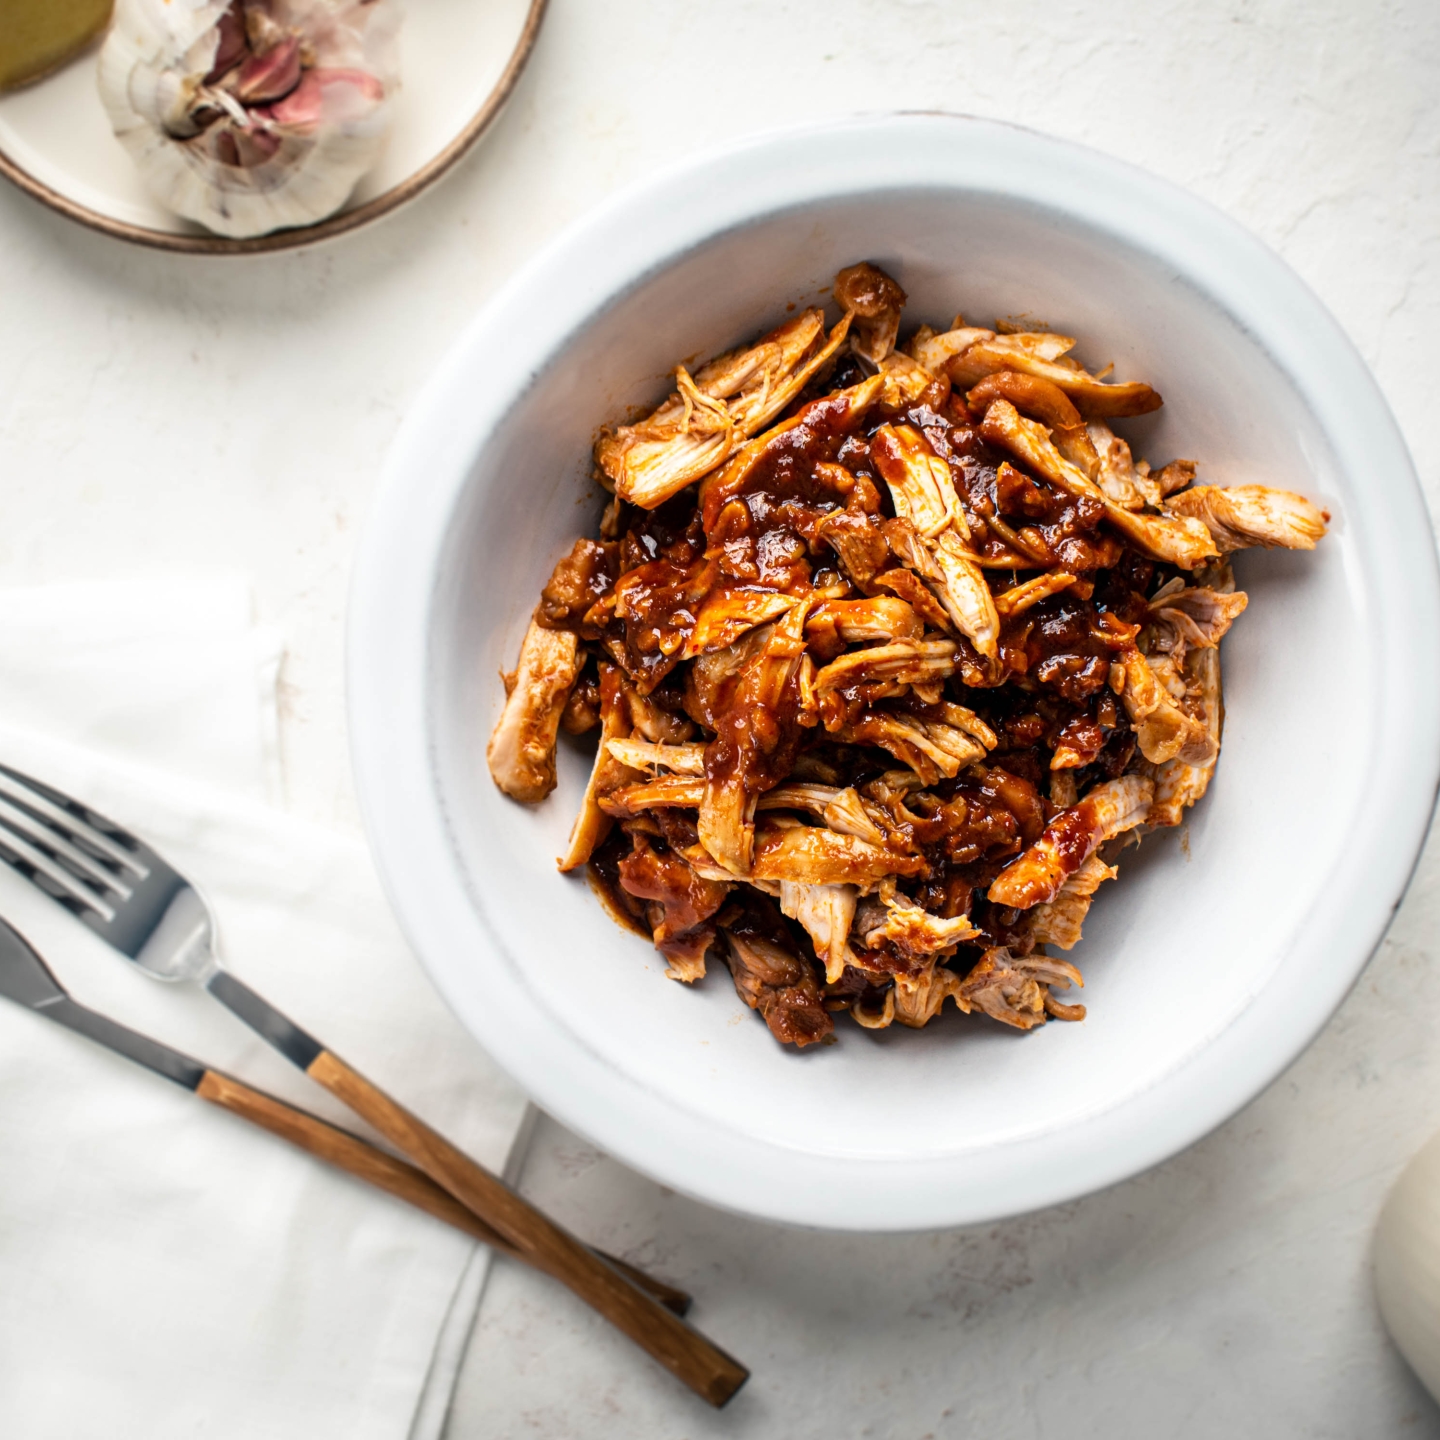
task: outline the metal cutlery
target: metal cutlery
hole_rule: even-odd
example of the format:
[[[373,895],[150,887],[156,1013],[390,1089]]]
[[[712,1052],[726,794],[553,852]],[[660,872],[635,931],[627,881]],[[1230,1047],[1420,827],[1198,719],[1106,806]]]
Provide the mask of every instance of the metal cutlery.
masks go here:
[[[254,1088],[74,1001],[26,939],[0,918],[0,995],[40,1014],[169,1079],[215,1105],[233,1113],[513,1257],[525,1259],[513,1246],[417,1168],[302,1110]],[[689,1308],[690,1297],[683,1291],[656,1280],[619,1258],[597,1251],[603,1259],[680,1316]]]
[[[201,892],[138,837],[74,799],[8,767],[0,766],[0,857],[153,979],[197,982],[291,1061],[363,1118],[440,1187],[505,1240],[524,1260],[566,1285],[711,1404],[724,1405],[749,1376],[745,1368],[439,1134],[366,1079],[221,966],[215,950],[213,919]]]

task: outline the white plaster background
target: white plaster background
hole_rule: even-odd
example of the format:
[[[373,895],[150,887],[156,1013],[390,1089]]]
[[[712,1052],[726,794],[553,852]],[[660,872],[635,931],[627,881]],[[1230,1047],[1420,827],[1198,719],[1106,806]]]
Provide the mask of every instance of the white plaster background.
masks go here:
[[[997,4],[968,0],[554,1],[533,61],[507,112],[479,150],[432,194],[373,230],[313,252],[237,261],[152,254],[95,236],[0,188],[0,584],[226,565],[254,574],[262,619],[285,628],[283,747],[290,808],[325,823],[357,823],[343,731],[343,620],[350,563],[386,444],[408,402],[467,317],[540,242],[617,185],[694,151],[767,126],[862,110],[936,107],[1010,119],[1100,148],[1177,181],[1217,204],[1276,247],[1330,305],[1374,369],[1406,432],[1435,513],[1440,499],[1440,434],[1432,419],[1440,290],[1440,7],[1430,0],[1303,3]],[[696,1290],[696,1321],[752,1364],[756,1377],[726,1412],[713,1416],[549,1283],[501,1262],[492,1279],[451,1417],[450,1440],[495,1436],[1041,1436],[1440,1436],[1440,1412],[1385,1343],[1370,1295],[1367,1250],[1376,1209],[1397,1169],[1440,1122],[1440,853],[1431,853],[1382,951],[1318,1043],[1264,1097],[1191,1151],[1144,1177],[1078,1203],[981,1230],[867,1240],[816,1236],[718,1215],[629,1174],[553,1124],[541,1124],[524,1182],[529,1193],[592,1239]]]

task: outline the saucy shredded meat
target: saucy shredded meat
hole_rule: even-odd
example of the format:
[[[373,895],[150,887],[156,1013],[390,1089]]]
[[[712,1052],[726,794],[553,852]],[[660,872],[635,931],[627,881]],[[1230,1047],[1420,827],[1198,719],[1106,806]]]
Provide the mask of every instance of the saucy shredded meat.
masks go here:
[[[1246,546],[1312,549],[1331,518],[1302,496],[1261,486],[1197,487],[1195,462],[1177,459],[1154,472],[1106,422],[1160,408],[1151,386],[1093,375],[1072,358],[1070,336],[922,326],[899,345],[906,293],[892,277],[863,262],[835,277],[836,324],[815,308],[694,372],[677,367],[675,390],[650,417],[601,432],[596,470],[612,497],[597,537],[577,539],[541,592],[488,754],[494,782],[517,801],[537,803],[554,787],[556,732],[599,732],[595,765],[562,869],[585,866],[612,916],[653,939],[672,979],[695,984],[718,959],[778,1041],[799,1047],[832,1042],[838,1011],[867,1029],[928,1024],[947,1000],[1021,1030],[1086,1013],[1060,997],[1082,977],[1046,947],[1072,948],[1099,884],[1117,874],[1112,840],[1175,824],[1206,792],[1218,760],[1223,715],[1218,644],[1245,606],[1227,557]]]

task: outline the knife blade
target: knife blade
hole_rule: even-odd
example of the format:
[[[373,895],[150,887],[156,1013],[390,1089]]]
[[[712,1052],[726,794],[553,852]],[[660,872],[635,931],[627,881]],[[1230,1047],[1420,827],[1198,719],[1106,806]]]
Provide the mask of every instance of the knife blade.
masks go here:
[[[46,1016],[190,1090],[197,1091],[208,1067],[179,1051],[132,1030],[74,1001],[60,984],[38,953],[9,923],[0,918],[0,995]]]

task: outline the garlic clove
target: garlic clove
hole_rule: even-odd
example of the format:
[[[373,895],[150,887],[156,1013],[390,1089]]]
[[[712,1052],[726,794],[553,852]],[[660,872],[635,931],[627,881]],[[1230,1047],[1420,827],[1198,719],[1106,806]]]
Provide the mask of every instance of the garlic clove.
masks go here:
[[[300,83],[302,72],[300,38],[291,35],[264,54],[251,54],[241,64],[235,74],[234,84],[227,88],[237,99],[246,104],[260,104],[280,99],[289,94]]]
[[[307,72],[295,90],[265,112],[276,124],[302,131],[315,129],[327,115],[337,119],[359,118],[366,109],[380,98],[382,93],[374,77],[362,71],[313,69]]]
[[[243,60],[248,53],[247,34],[244,16],[238,4],[231,3],[217,21],[217,46],[210,70],[205,77],[205,83],[209,84],[219,79]]]

